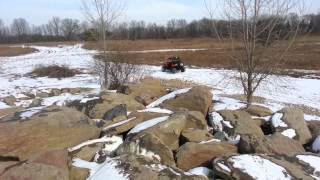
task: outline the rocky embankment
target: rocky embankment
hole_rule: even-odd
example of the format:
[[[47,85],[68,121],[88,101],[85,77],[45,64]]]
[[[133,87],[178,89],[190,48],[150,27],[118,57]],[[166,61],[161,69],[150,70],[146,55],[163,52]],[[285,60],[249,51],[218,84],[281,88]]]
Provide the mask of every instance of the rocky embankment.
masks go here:
[[[252,106],[246,109],[215,111],[212,90],[203,86],[193,86],[181,88],[168,87],[165,83],[147,81],[141,84],[128,86],[116,92],[101,92],[98,96],[69,102],[64,106],[50,106],[37,108],[41,103],[34,102],[31,109],[11,108],[0,110],[0,180],[22,179],[26,180],[63,179],[79,180],[84,179],[191,179],[195,180],[214,179],[320,179],[319,135],[320,123],[316,121],[306,123],[302,111],[292,108],[285,108],[278,112],[273,112],[268,108],[260,106]],[[6,98],[7,104],[15,99]]]

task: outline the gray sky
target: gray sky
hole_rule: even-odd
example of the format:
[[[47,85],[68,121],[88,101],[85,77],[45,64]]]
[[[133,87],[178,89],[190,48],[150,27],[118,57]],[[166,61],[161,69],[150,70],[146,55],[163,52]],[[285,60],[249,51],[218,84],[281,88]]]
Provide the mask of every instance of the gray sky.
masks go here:
[[[0,18],[4,20],[6,23],[10,23],[14,18],[21,17],[25,18],[32,24],[40,24],[45,23],[53,16],[58,16],[64,18],[66,17],[71,18],[83,19],[83,15],[81,11],[81,0],[0,0]],[[137,20],[143,20],[150,22],[164,23],[168,20],[174,18],[183,18],[189,21],[202,18],[206,15],[204,7],[203,0],[127,0],[127,10],[125,14],[122,18],[122,21]],[[320,0],[305,0],[307,3],[307,9],[308,13],[317,13],[320,9]]]

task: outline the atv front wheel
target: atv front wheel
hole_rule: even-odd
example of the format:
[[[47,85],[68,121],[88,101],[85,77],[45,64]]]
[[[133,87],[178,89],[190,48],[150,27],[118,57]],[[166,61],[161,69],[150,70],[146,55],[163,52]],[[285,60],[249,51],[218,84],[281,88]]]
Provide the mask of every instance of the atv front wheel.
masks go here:
[[[183,66],[181,69],[181,72],[185,72],[185,68]]]

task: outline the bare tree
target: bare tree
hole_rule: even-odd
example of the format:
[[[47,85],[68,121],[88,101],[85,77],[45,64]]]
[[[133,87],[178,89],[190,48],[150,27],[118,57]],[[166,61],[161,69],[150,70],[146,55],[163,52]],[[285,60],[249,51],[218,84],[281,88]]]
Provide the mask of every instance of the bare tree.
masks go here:
[[[52,33],[53,33],[54,36],[60,36],[61,34],[61,25],[62,27],[61,23],[61,19],[58,17],[54,17],[48,22],[50,23],[48,23]]]
[[[11,26],[11,30],[13,34],[19,37],[23,36],[24,35],[28,34],[29,30],[29,26],[28,22],[25,19],[21,18],[17,18],[19,19],[14,19]]]
[[[80,29],[79,21],[75,19],[71,19],[67,18],[65,19],[63,19],[61,23],[61,27],[63,35],[68,39],[70,39],[70,40],[78,34]]]
[[[248,106],[250,106],[252,102],[254,94],[261,84],[264,81],[272,74],[276,73],[281,70],[281,66],[286,63],[286,57],[287,53],[292,46],[296,38],[299,31],[300,23],[299,18],[292,22],[289,17],[288,19],[290,11],[297,11],[302,3],[300,0],[225,0],[226,16],[229,22],[229,32],[225,39],[229,39],[231,52],[229,53],[231,58],[239,72],[237,79],[239,79],[246,97]]]
[[[214,32],[216,36],[216,37],[219,41],[221,40],[221,36],[218,30],[216,21],[215,19],[218,13],[218,8],[220,7],[216,4],[220,1],[216,0],[204,0],[205,8],[209,17],[210,21],[211,28]],[[215,3],[212,2],[214,1]]]
[[[111,30],[112,24],[115,23],[122,14],[124,10],[125,4],[124,5],[125,0],[83,0],[83,10],[87,20],[95,27],[99,30],[100,38],[103,42],[103,47],[104,55],[106,55],[107,48],[107,44],[106,42],[107,38],[106,36],[106,32]]]
[[[83,10],[87,19],[93,26],[97,28],[100,36],[100,40],[102,40],[103,44],[103,59],[97,61],[95,66],[102,67],[103,71],[103,75],[100,73],[100,78],[102,82],[101,84],[103,88],[109,89],[111,86],[112,78],[109,72],[111,71],[112,65],[111,61],[115,62],[112,56],[107,57],[107,37],[106,33],[111,30],[112,24],[114,24],[122,14],[124,10],[125,4],[125,0],[83,0]]]
[[[4,36],[5,32],[5,26],[1,18],[0,20],[0,38],[2,38]]]

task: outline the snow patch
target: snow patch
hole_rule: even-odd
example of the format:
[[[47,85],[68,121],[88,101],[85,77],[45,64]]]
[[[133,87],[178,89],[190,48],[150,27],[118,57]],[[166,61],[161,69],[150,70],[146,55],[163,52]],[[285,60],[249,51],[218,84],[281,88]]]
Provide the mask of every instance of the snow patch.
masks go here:
[[[0,109],[6,109],[11,107],[9,106],[5,103],[0,101]]]
[[[198,144],[202,144],[213,143],[213,142],[216,143],[221,142],[221,140],[217,139],[212,139],[207,141],[202,141]]]
[[[131,118],[127,120],[122,121],[109,126],[103,129],[105,131],[109,130],[116,127],[120,126],[129,122],[135,119],[136,119],[136,117],[132,117],[134,118]]]
[[[141,132],[142,131],[158,124],[167,120],[168,120],[169,116],[162,116],[164,117],[155,118],[144,122],[137,125],[137,126],[130,130],[128,134],[132,134]]]
[[[225,165],[221,163],[217,163],[217,166],[223,170],[229,173],[231,173],[231,172],[230,168]]]
[[[173,114],[173,112],[167,109],[157,108],[147,108],[149,109],[142,110],[138,110],[138,112],[143,112],[156,113],[171,114]]]
[[[81,99],[80,103],[86,103],[91,101],[101,99],[98,97],[94,97],[90,98],[85,98]]]
[[[218,113],[216,112],[214,112],[210,114],[211,126],[215,129],[213,130],[219,131],[223,131],[223,127],[222,122],[224,120],[222,116]]]
[[[27,109],[21,112],[19,115],[21,119],[21,120],[25,120],[30,118],[36,114],[41,112],[44,108],[47,108],[44,106],[40,106],[42,107],[36,107]]]
[[[288,129],[284,131],[281,133],[281,134],[288,137],[292,139],[296,136],[296,131],[293,129]]]
[[[77,159],[73,159],[73,166],[80,168],[90,169],[90,174],[88,178],[90,180],[103,180],[107,179],[118,180],[129,180],[128,175],[126,175],[120,170],[117,167],[119,163],[115,160],[107,157],[106,161],[104,163],[100,164],[98,164],[94,162],[89,162],[76,158]]]
[[[320,153],[320,136],[318,136],[314,141],[312,145],[312,150],[317,153]]]
[[[222,97],[217,96],[212,99],[215,101],[214,105],[214,109],[215,111],[226,110],[237,110],[246,107],[246,104],[238,100],[232,98]]]
[[[68,151],[71,152],[78,150],[86,146],[98,143],[106,143],[104,150],[110,152],[112,152],[116,150],[123,142],[123,141],[122,137],[115,136],[109,137],[105,136],[99,139],[91,140],[82,143],[78,145],[71,148],[68,148]]]
[[[253,155],[240,155],[238,156],[234,156],[228,159],[229,162],[231,162],[233,167],[241,170],[245,173],[253,177],[253,179],[265,180],[282,179],[280,180],[288,179],[288,180],[292,179],[288,172],[282,167],[270,161],[259,156]]]
[[[311,155],[300,155],[296,156],[298,159],[310,165],[314,170],[313,177],[318,180],[320,179],[320,157]]]
[[[158,106],[165,101],[171,99],[175,98],[176,96],[180,94],[184,94],[190,91],[192,89],[190,88],[186,88],[184,89],[180,89],[172,92],[158,99],[150,104],[146,107],[147,109],[156,107]]]
[[[187,172],[193,175],[203,176],[205,177],[212,178],[214,176],[214,172],[211,170],[205,167],[199,167],[191,169]]]
[[[280,127],[282,127],[285,128],[289,126],[284,122],[282,120],[283,114],[281,113],[277,113],[273,115],[271,119],[272,124],[275,128]]]
[[[304,118],[306,121],[320,121],[320,116],[310,115],[306,115],[305,113]]]

